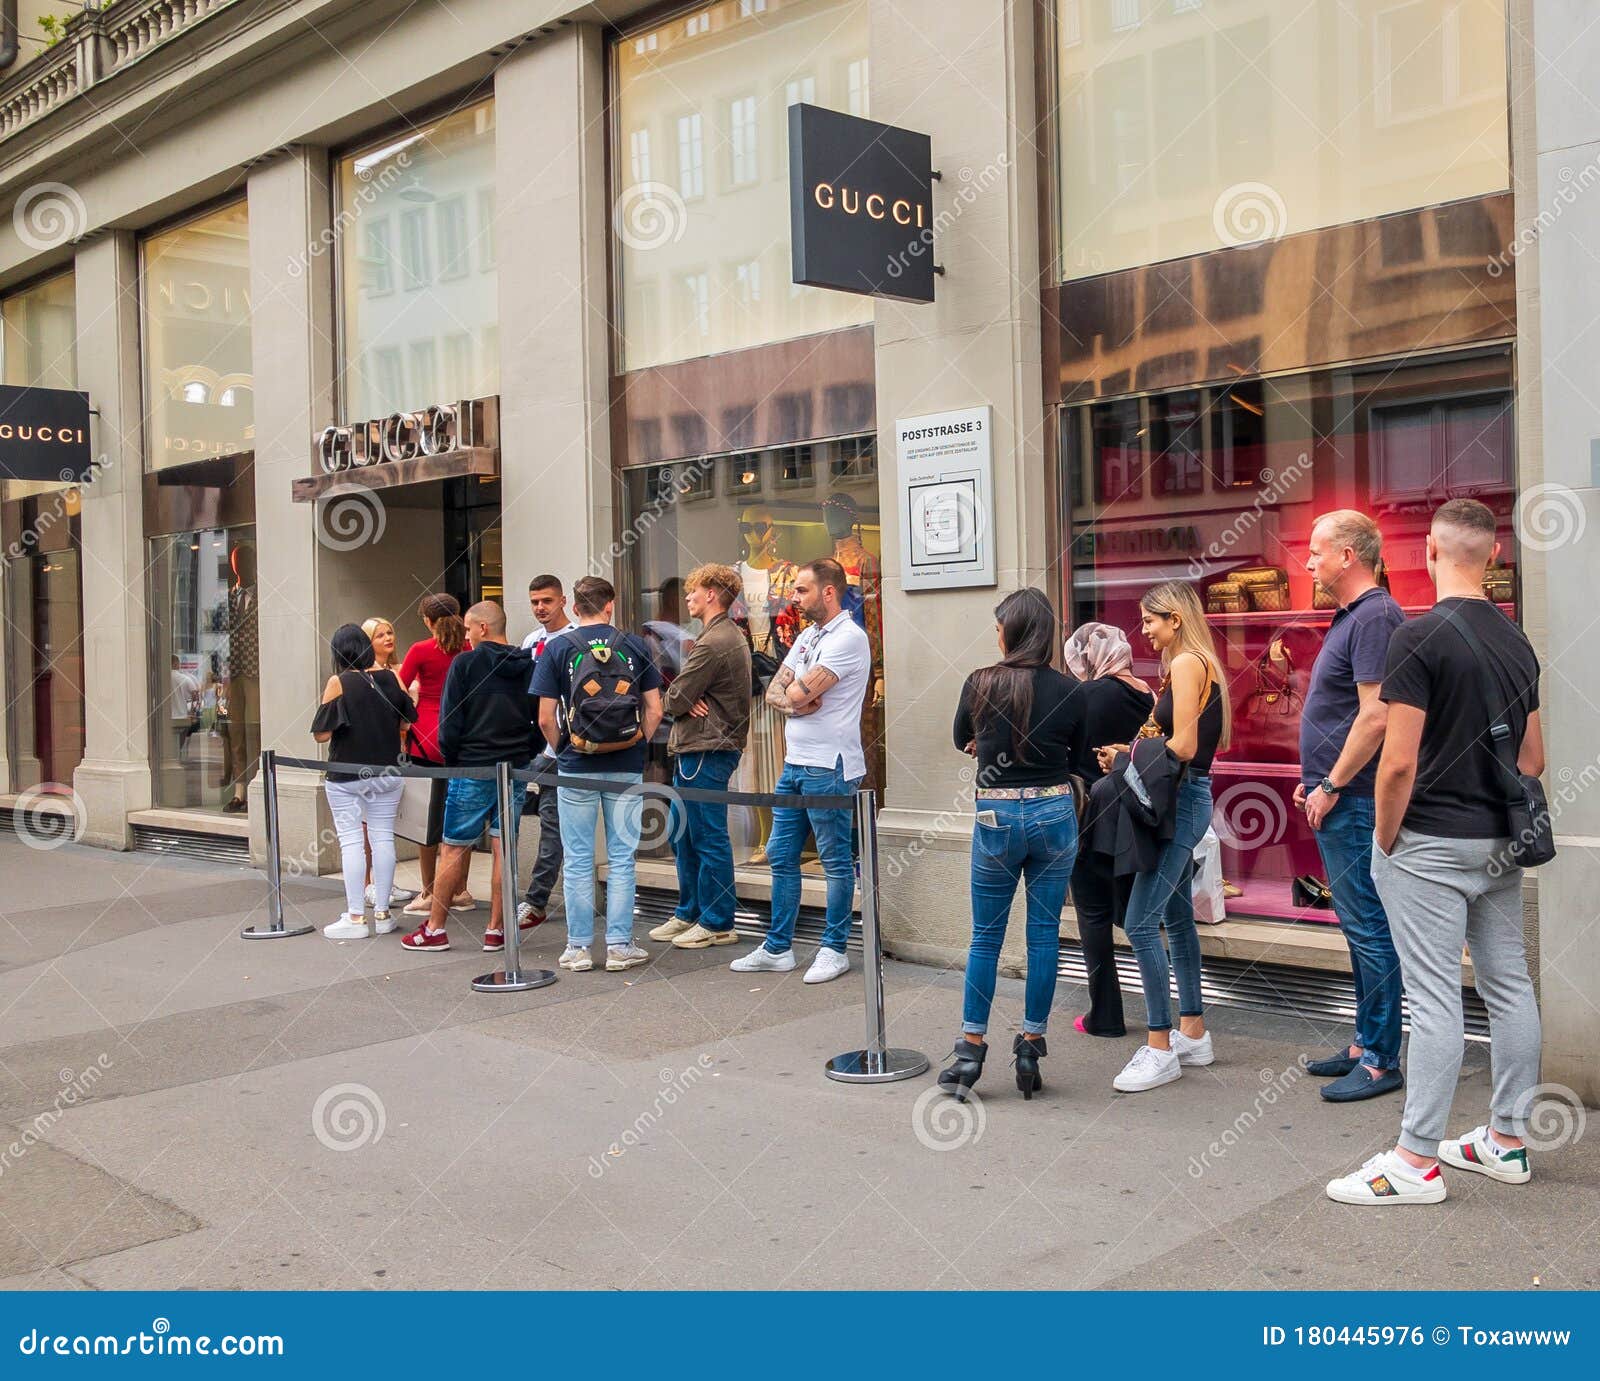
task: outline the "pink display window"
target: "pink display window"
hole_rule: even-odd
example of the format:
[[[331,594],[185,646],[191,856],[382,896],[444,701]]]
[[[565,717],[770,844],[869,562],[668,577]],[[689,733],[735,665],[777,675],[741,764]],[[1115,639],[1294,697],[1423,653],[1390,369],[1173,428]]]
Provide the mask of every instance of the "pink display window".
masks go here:
[[[1512,359],[1509,347],[1399,361],[1376,362],[1087,403],[1061,409],[1065,608],[1069,628],[1091,619],[1122,627],[1134,648],[1136,671],[1157,685],[1160,664],[1140,634],[1139,597],[1156,582],[1189,579],[1200,593],[1229,681],[1234,741],[1213,767],[1214,827],[1221,838],[1225,879],[1241,891],[1228,902],[1229,915],[1335,923],[1331,908],[1306,904],[1295,878],[1325,878],[1313,833],[1291,801],[1299,776],[1300,715],[1312,667],[1335,610],[1305,571],[1308,539],[1317,515],[1349,507],[1372,514],[1385,534],[1383,580],[1410,617],[1431,607],[1435,595],[1426,570],[1425,539],[1434,510],[1451,497],[1479,498],[1501,517],[1501,546],[1488,591],[1513,618],[1519,615]]]

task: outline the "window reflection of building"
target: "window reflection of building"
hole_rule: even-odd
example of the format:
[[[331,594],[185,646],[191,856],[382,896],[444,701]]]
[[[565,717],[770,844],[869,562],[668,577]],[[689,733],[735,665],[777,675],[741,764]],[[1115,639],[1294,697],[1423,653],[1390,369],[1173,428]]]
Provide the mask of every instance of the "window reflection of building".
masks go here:
[[[253,379],[251,351],[248,210],[242,200],[146,238],[141,245],[145,384],[149,421],[148,466],[151,470],[250,451],[254,448]]]
[[[1505,189],[1509,186],[1509,138],[1505,78],[1505,5],[1494,0],[1314,0],[1297,4],[1240,0],[1225,7],[1133,0],[1083,6],[1068,1],[1059,7],[1061,277],[1069,279]]]
[[[343,420],[354,421],[499,392],[499,356],[494,334],[498,308],[493,193],[495,124],[493,102],[481,102],[339,159],[338,171],[341,394]]]
[[[616,243],[622,308],[620,367],[632,370],[871,321],[871,300],[809,288],[773,291],[769,285],[790,284],[786,108],[798,100],[867,115],[869,108],[866,7],[862,0],[798,0],[755,7],[724,0],[643,35],[631,35],[615,46],[615,190],[624,213],[639,198],[668,219],[667,234],[622,230]]]

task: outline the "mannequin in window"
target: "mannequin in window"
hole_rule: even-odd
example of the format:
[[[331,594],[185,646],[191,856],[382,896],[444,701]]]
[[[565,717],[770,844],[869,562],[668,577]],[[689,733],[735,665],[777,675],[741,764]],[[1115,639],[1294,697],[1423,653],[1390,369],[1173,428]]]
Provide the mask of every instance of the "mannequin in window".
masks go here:
[[[246,811],[246,792],[259,756],[259,609],[257,601],[255,547],[246,541],[233,547],[228,558],[233,579],[227,594],[227,720],[222,786],[229,796],[222,809],[229,814]]]
[[[829,495],[822,503],[823,520],[833,544],[833,557],[842,565],[853,592],[860,597],[851,600],[851,615],[867,633],[872,654],[872,690],[862,710],[862,742],[866,750],[868,774],[864,785],[881,790],[884,782],[878,765],[883,746],[884,665],[881,590],[881,561],[862,541],[863,519],[853,495],[841,492]]]
[[[787,616],[799,567],[778,553],[778,532],[770,508],[755,503],[740,511],[739,525],[743,554],[736,567],[742,584],[742,597],[732,616],[748,630],[753,648],[782,661],[795,634],[792,618]],[[785,747],[782,716],[758,697],[753,701],[749,745],[739,767],[738,789],[771,793],[782,770]],[[765,843],[771,831],[771,811],[756,807],[755,847],[747,862],[756,866],[766,863]]]

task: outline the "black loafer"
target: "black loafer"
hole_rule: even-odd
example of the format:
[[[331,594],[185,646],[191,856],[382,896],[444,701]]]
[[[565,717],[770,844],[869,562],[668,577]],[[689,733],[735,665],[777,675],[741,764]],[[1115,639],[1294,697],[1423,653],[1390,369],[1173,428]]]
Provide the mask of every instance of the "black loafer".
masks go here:
[[[1384,1071],[1376,1077],[1371,1077],[1365,1067],[1359,1066],[1341,1078],[1323,1087],[1320,1091],[1323,1100],[1338,1103],[1360,1101],[1382,1095],[1403,1088],[1403,1077],[1398,1069]]]
[[[1342,1049],[1332,1055],[1307,1062],[1305,1069],[1308,1074],[1316,1077],[1335,1078],[1348,1074],[1359,1064],[1359,1057],[1349,1055],[1346,1049]]]

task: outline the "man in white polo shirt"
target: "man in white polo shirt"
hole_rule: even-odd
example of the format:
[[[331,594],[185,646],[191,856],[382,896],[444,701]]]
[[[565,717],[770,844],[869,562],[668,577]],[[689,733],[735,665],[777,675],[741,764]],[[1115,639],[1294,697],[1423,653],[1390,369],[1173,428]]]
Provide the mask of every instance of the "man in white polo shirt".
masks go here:
[[[820,559],[799,568],[793,598],[809,622],[769,685],[765,701],[789,719],[785,727],[785,765],[774,792],[815,796],[850,796],[867,774],[860,731],[862,705],[871,683],[871,647],[866,633],[843,606],[848,586],[843,567],[833,559]],[[851,924],[854,877],[851,837],[854,815],[849,807],[824,809],[776,808],[766,849],[772,872],[771,922],[765,944],[729,965],[735,972],[788,971],[796,967],[791,948],[801,895],[800,857],[808,829],[815,837],[827,883],[826,925],[822,945],[804,978],[807,983],[827,982],[849,970],[846,947]]]

